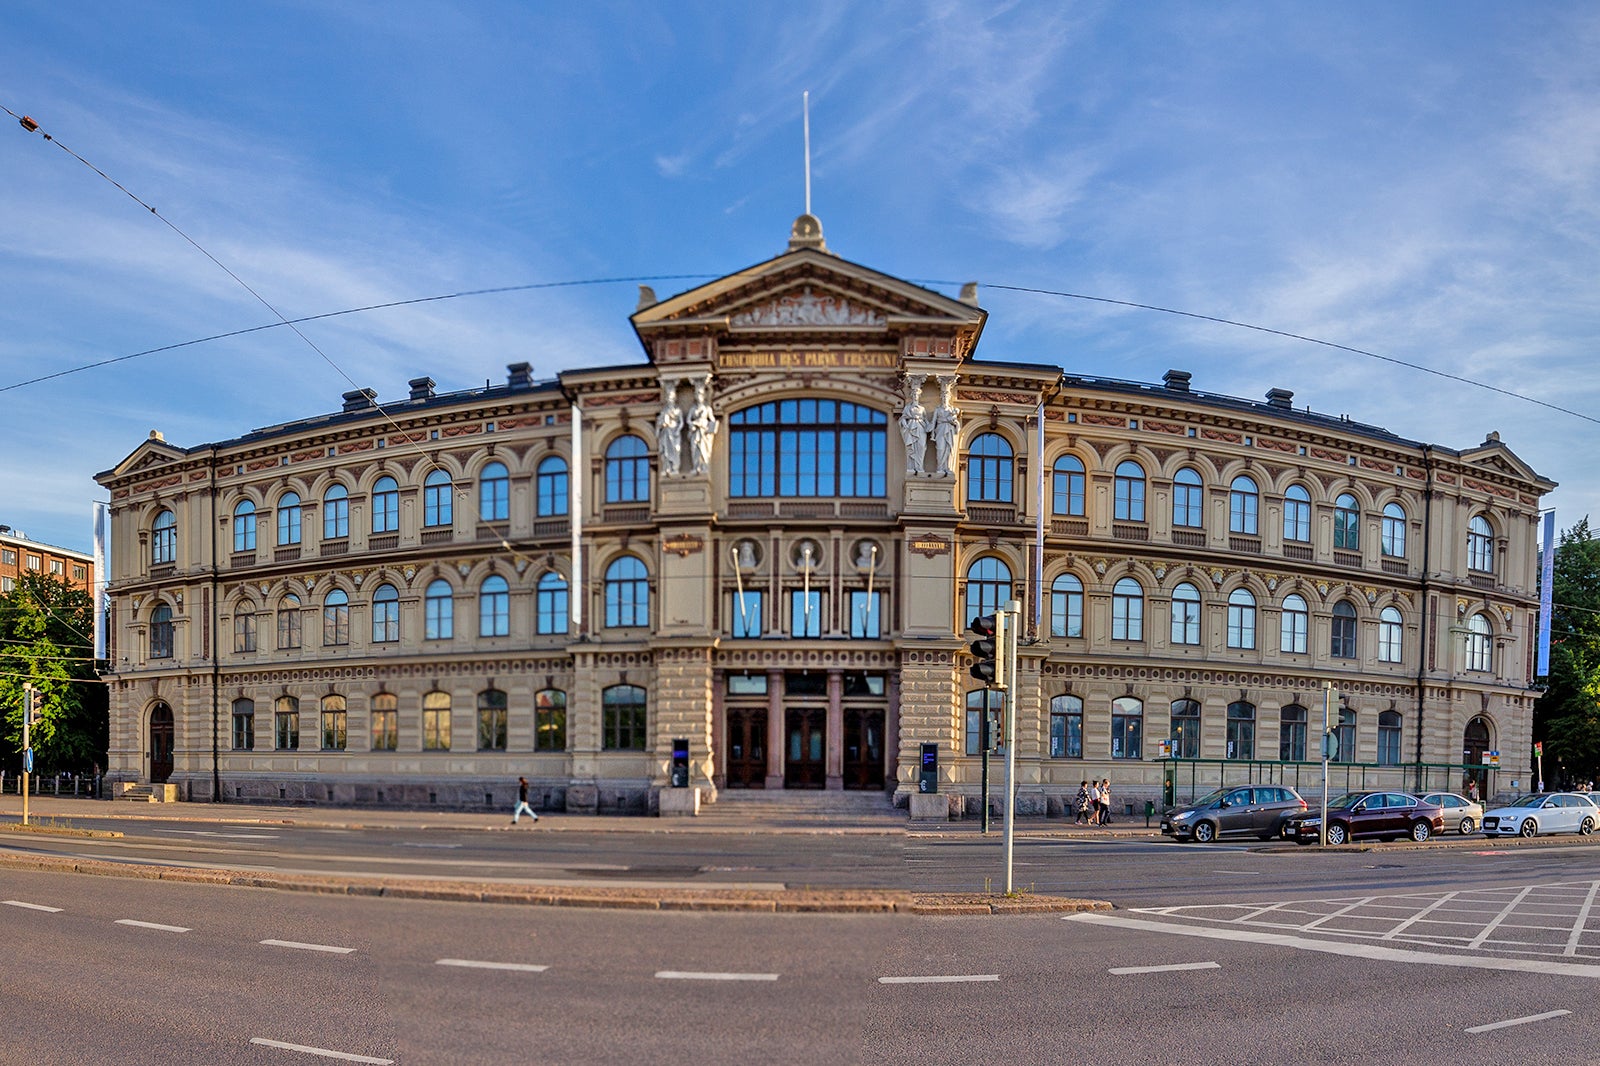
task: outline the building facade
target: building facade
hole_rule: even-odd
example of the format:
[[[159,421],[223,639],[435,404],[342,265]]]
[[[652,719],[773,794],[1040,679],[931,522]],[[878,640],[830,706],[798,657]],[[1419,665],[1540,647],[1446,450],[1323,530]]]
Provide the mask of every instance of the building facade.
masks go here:
[[[0,593],[8,595],[13,591],[18,578],[27,573],[49,575],[89,592],[94,590],[94,562],[90,555],[70,549],[32,541],[21,531],[0,524]]]
[[[1460,451],[1297,408],[1280,388],[1256,402],[1195,391],[1182,371],[1145,385],[975,357],[986,316],[971,285],[956,300],[833,256],[812,216],[800,216],[783,255],[662,301],[643,288],[633,321],[646,361],[535,380],[526,364],[511,365],[505,384],[441,396],[421,377],[404,400],[379,405],[370,389],[346,393],[343,410],[193,448],[152,437],[97,480],[111,493],[111,780],[175,783],[187,798],[498,807],[525,774],[548,808],[650,812],[669,783],[675,743],[688,750],[689,782],[708,802],[733,789],[917,791],[921,746],[937,744],[939,786],[956,811],[977,809],[985,707],[1015,712],[1019,810],[1059,814],[1084,778],[1111,778],[1119,805],[1246,779],[1304,784],[1319,769],[1325,705],[1345,781],[1441,787],[1472,773],[1492,792],[1531,747],[1536,515],[1551,487],[1495,437]],[[1018,672],[1004,698],[970,679],[967,622],[1015,598],[1023,605]]]

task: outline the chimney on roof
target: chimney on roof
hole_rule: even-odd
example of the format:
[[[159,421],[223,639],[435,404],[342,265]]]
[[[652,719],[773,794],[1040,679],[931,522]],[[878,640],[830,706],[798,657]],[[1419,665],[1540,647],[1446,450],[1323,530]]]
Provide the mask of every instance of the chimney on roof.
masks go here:
[[[349,391],[342,394],[343,402],[343,411],[348,412],[360,410],[365,408],[375,406],[376,394],[375,390],[369,388]]]
[[[410,390],[409,397],[413,400],[426,400],[434,397],[436,382],[430,377],[424,376],[411,379],[408,383]]]
[[[507,365],[509,387],[513,389],[527,389],[532,387],[533,383],[532,368],[526,361]]]
[[[1171,391],[1186,393],[1190,391],[1190,382],[1192,376],[1190,372],[1170,368],[1163,376],[1164,387]]]
[[[1287,410],[1292,409],[1292,399],[1294,395],[1292,391],[1279,388],[1270,388],[1266,394],[1266,399],[1269,406]]]

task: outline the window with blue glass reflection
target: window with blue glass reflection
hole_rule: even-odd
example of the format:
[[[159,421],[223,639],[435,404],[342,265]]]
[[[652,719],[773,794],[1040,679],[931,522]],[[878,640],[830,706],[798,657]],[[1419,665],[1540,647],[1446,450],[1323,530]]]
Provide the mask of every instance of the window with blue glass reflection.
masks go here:
[[[763,403],[729,415],[730,496],[738,497],[886,497],[886,414],[854,403],[824,399],[798,399]]]

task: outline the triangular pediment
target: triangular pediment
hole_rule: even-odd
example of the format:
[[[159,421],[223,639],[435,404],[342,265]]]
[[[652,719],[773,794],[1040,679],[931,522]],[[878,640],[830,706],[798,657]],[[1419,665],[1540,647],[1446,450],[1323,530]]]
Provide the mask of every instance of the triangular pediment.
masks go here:
[[[97,476],[97,480],[119,478],[150,471],[184,460],[187,454],[184,450],[169,444],[158,437],[151,437],[143,442],[111,470]]]
[[[1460,456],[1463,463],[1542,486],[1553,488],[1555,483],[1547,481],[1500,441],[1497,434],[1492,434],[1482,445],[1461,451]]]

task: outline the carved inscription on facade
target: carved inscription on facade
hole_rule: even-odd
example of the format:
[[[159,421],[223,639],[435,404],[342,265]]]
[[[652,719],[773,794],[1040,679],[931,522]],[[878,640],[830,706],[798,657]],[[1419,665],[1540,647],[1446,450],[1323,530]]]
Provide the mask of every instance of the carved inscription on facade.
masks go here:
[[[871,351],[844,351],[832,350],[802,351],[784,350],[755,352],[720,352],[718,362],[719,367],[725,369],[890,369],[897,366],[897,356],[894,352]]]

